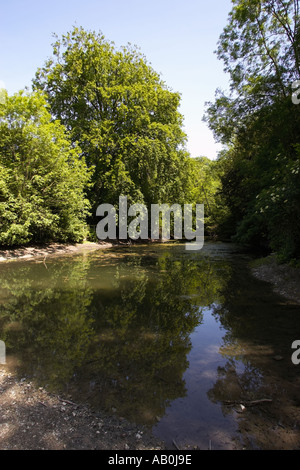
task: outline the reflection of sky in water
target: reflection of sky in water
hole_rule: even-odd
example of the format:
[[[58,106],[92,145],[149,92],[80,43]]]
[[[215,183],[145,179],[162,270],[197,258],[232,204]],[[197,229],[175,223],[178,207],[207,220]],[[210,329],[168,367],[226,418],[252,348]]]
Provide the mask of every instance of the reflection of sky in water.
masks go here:
[[[234,432],[235,428],[234,420],[224,416],[221,407],[212,402],[206,392],[213,387],[217,379],[217,367],[225,367],[227,359],[221,356],[219,352],[224,334],[224,330],[212,315],[210,308],[206,308],[201,310],[204,315],[203,321],[190,336],[192,344],[192,349],[188,356],[189,367],[184,374],[184,379],[187,391],[186,396],[173,401],[166,410],[166,414],[154,428],[155,435],[162,436],[171,443],[173,439],[179,442],[185,441],[191,445],[198,446],[202,449],[207,449],[216,445],[216,441],[226,447],[226,443],[230,444],[231,440],[227,435],[227,431]]]

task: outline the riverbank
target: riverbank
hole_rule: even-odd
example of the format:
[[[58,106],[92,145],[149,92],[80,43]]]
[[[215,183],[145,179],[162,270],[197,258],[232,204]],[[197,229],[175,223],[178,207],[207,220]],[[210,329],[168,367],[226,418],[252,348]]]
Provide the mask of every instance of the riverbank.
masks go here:
[[[272,255],[265,258],[259,259],[251,263],[251,270],[254,276],[260,280],[267,282],[272,284],[274,292],[284,297],[285,298],[300,304],[300,269],[286,264],[278,264],[275,255]]]
[[[23,260],[35,258],[45,258],[49,256],[80,253],[103,249],[111,248],[114,246],[128,246],[132,244],[139,244],[139,241],[133,242],[122,242],[118,240],[113,243],[99,240],[98,242],[88,242],[72,244],[57,243],[53,243],[42,245],[36,245],[12,248],[13,249],[0,249],[0,262],[16,260]],[[169,241],[164,239],[155,240],[149,239],[147,243],[164,243]]]
[[[6,261],[24,259],[30,259],[40,257],[45,257],[53,255],[58,255],[75,253],[91,251],[99,249],[109,248],[113,246],[111,243],[105,242],[87,242],[80,244],[63,244],[55,243],[43,245],[25,246],[12,249],[0,249],[0,261]]]
[[[154,437],[146,428],[128,422],[124,419],[94,411],[84,404],[75,403],[67,398],[51,394],[41,387],[37,388],[33,383],[23,378],[19,379],[7,370],[5,365],[0,366],[0,406],[1,410],[0,427],[0,450],[160,450],[164,449],[164,444]]]

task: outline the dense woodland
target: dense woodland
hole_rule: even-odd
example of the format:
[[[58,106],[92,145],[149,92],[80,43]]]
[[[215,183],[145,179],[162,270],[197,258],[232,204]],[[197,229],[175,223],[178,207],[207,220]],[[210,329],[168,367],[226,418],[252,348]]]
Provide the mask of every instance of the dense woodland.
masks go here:
[[[142,203],[148,207],[155,203],[203,203],[205,207],[205,225],[206,235],[242,243],[251,248],[277,252],[280,261],[299,260],[300,250],[300,106],[297,97],[297,82],[300,78],[300,31],[299,0],[233,0],[228,22],[220,36],[216,52],[230,78],[230,91],[217,90],[215,101],[207,104],[204,119],[224,148],[218,158],[212,161],[205,157],[192,158],[187,151],[183,117],[179,112],[180,94],[171,90],[149,64],[141,52],[130,45],[118,49],[100,33],[75,28],[64,36],[55,38],[52,57],[37,71],[32,83],[32,90],[24,90],[10,96],[2,89],[0,103],[0,246],[5,247],[50,242],[80,242],[94,237],[93,228],[96,223],[96,207],[103,202],[118,206],[119,195],[127,195],[129,204]]]

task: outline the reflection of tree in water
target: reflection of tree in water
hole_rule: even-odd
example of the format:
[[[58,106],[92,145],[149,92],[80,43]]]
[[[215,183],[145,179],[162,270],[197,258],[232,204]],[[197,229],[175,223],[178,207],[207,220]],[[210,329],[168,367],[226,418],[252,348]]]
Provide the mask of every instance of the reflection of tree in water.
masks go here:
[[[207,259],[181,251],[163,249],[148,253],[128,252],[128,258],[123,252],[119,258],[114,252],[110,263],[109,253],[100,258],[92,255],[85,257],[78,256],[50,262],[46,267],[43,263],[15,264],[14,269],[7,267],[1,273],[0,283],[1,287],[0,297],[9,299],[0,306],[0,319],[2,327],[2,336],[11,352],[19,358],[21,374],[37,377],[38,381],[55,387],[65,385],[79,400],[88,400],[96,406],[109,409],[116,408],[119,414],[152,423],[156,416],[161,416],[170,401],[186,394],[183,374],[188,366],[187,356],[191,348],[190,334],[202,320],[201,307],[214,303],[224,279],[224,271],[219,272]]]
[[[218,352],[227,360],[225,367],[219,367],[217,372],[218,378],[212,389],[208,393],[209,398],[214,402],[236,402],[250,401],[256,398],[263,386],[262,373],[259,367],[255,362],[255,356],[251,355],[257,344],[263,344],[262,336],[265,332],[265,315],[267,314],[265,301],[261,304],[262,285],[250,275],[245,260],[237,258],[231,265],[231,271],[222,292],[223,302],[214,306],[213,314],[218,322],[224,327],[223,343]],[[225,414],[229,409],[226,405],[222,407]]]
[[[278,295],[274,293],[271,285],[258,280],[251,275],[250,270],[245,261],[237,259],[232,265],[232,269],[222,292],[224,301],[220,304],[214,307],[214,315],[217,320],[224,328],[226,332],[226,344],[236,341],[241,342],[249,342],[267,346],[271,349],[277,350],[286,347],[289,355],[291,342],[299,325],[300,327],[300,319],[298,314],[299,306],[285,301]]]
[[[244,441],[252,443],[255,439],[258,445],[266,446],[264,439],[266,429],[275,429],[279,421],[283,419],[284,413],[283,403],[292,403],[297,389],[297,373],[290,360],[290,346],[296,331],[300,331],[300,318],[297,314],[298,308],[290,302],[286,302],[272,291],[272,286],[257,280],[250,273],[245,263],[236,261],[232,266],[232,271],[224,290],[222,304],[214,306],[214,315],[219,323],[224,327],[223,343],[219,351],[226,360],[225,366],[219,367],[217,373],[218,377],[212,388],[208,392],[208,396],[212,402],[220,402],[224,414],[230,413],[234,410],[241,411],[240,404],[245,404],[247,412],[240,414],[239,429]],[[283,357],[283,362],[276,363],[273,358],[276,353]],[[257,427],[259,422],[261,428]]]
[[[180,252],[165,249],[161,252],[155,250],[150,254],[132,256],[119,262],[114,271],[114,291],[100,290],[95,291],[93,304],[95,323],[98,339],[93,346],[89,364],[79,371],[74,384],[74,390],[81,389],[85,395],[89,395],[95,406],[104,406],[108,409],[116,408],[120,414],[145,422],[153,423],[156,416],[161,416],[170,401],[186,394],[185,385],[182,376],[188,366],[187,356],[191,349],[190,334],[202,320],[201,307],[211,304],[215,301],[222,277],[207,260]]]
[[[93,322],[89,312],[91,300],[91,292],[86,283],[86,273],[90,264],[86,258],[76,257],[69,263],[49,263],[48,267],[43,262],[18,265],[14,264],[6,265],[0,275],[1,292],[7,300],[0,305],[1,336],[5,341],[7,349],[18,361],[20,374],[35,377],[41,383],[56,386],[60,385],[70,379],[75,368],[82,364],[85,359],[93,333]]]
[[[116,268],[114,282],[117,290],[109,293],[100,291],[95,293],[94,304],[99,310],[95,313],[95,317],[98,340],[94,345],[92,356],[84,372],[85,377],[89,377],[91,386],[84,391],[90,394],[94,404],[103,405],[107,408],[116,408],[119,413],[135,419],[150,422],[163,413],[167,402],[185,394],[185,386],[182,376],[188,365],[186,357],[191,347],[189,336],[195,327],[202,319],[197,302],[188,295],[194,280],[191,276],[192,265],[186,260],[177,261],[166,254],[148,261],[143,256],[119,264]],[[81,373],[77,378],[75,388],[78,382],[83,382]],[[129,269],[132,278],[127,277]]]
[[[224,367],[218,367],[217,374],[218,377],[212,389],[209,390],[207,394],[211,401],[215,403],[219,402],[222,404],[223,414],[231,413],[232,410],[231,405],[237,405],[250,402],[257,398],[257,391],[263,389],[263,382],[261,372],[249,363],[245,363],[243,370],[238,369],[235,358],[229,358]]]

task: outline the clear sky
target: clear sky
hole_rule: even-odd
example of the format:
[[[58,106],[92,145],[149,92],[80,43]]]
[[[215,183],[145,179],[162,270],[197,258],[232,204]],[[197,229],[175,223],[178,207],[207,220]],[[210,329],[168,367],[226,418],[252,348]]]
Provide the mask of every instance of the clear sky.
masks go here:
[[[31,89],[31,83],[36,71],[52,53],[53,33],[60,35],[68,32],[75,26],[81,26],[88,30],[101,31],[107,40],[114,41],[117,47],[130,43],[138,46],[156,71],[171,89],[181,94],[182,98],[180,110],[184,117],[184,129],[188,137],[187,148],[193,157],[204,155],[214,159],[220,146],[215,143],[211,132],[202,121],[205,101],[213,101],[216,88],[228,89],[228,76],[223,73],[223,66],[214,53],[218,39],[227,22],[228,13],[231,9],[231,0],[57,0],[0,0],[0,41],[1,46],[0,61],[0,88],[5,86],[10,95],[27,86]]]

